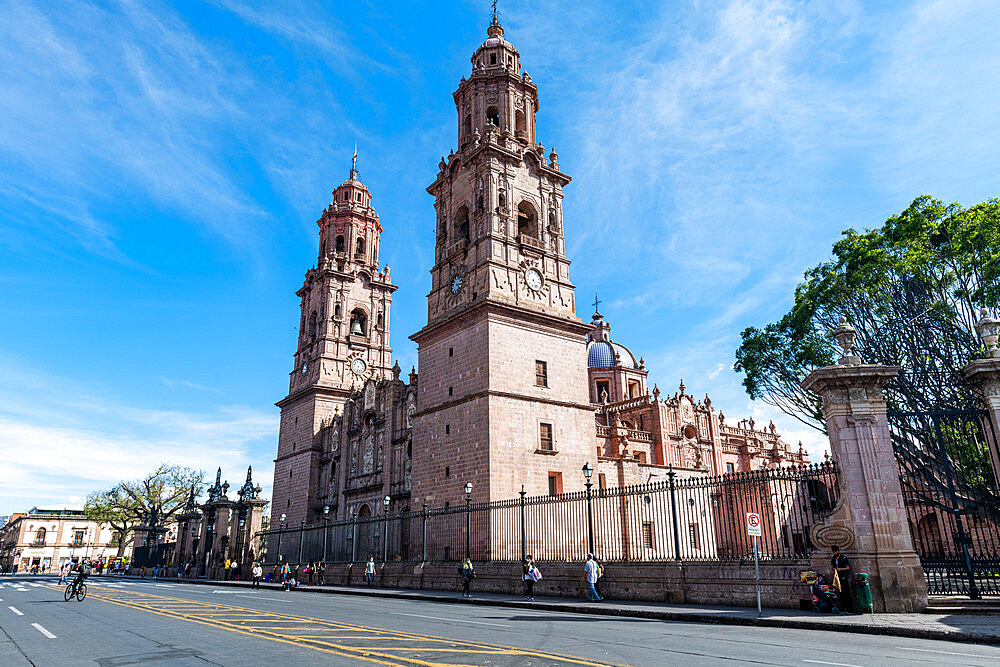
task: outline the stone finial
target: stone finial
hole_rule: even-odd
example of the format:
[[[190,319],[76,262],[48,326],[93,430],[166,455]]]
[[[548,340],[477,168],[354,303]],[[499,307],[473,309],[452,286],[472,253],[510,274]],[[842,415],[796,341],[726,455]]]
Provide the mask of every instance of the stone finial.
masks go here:
[[[683,380],[683,379],[680,380],[679,389],[679,395],[684,397],[685,393],[685,386]]]
[[[837,363],[839,365],[860,365],[861,361],[860,357],[854,354],[853,350],[856,338],[856,330],[847,321],[846,317],[842,316],[839,319],[839,326],[832,332],[832,336],[835,338],[842,349],[843,355]]]
[[[720,426],[725,424],[725,417],[724,413],[720,411],[719,415],[718,416]]]
[[[645,369],[644,357],[640,357],[639,364],[640,371],[641,370]]]
[[[394,381],[398,381],[401,371],[400,367],[397,360],[394,364],[392,368],[393,378]]]
[[[998,349],[997,341],[1000,336],[1000,320],[990,316],[987,308],[983,306],[980,310],[980,318],[974,325],[977,333],[985,345],[987,350],[987,356],[995,358],[1000,356],[1000,349]]]
[[[749,430],[754,430],[755,422],[753,418],[751,416],[748,421]]]
[[[444,172],[446,170],[447,166],[444,156],[442,156],[438,166],[439,166],[439,170],[440,172]]]
[[[559,170],[560,165],[558,161],[559,157],[553,146],[549,155],[549,165],[552,169]]]
[[[769,426],[769,430],[772,434],[776,433],[776,426],[773,421],[774,420],[770,420]]]
[[[659,400],[659,399],[661,392],[658,387],[658,385],[654,383],[653,394],[655,400]]]
[[[473,133],[473,144],[476,148],[480,145],[481,135],[477,127]]]
[[[706,393],[704,400],[704,405],[709,408],[712,404],[711,400],[708,394]]]

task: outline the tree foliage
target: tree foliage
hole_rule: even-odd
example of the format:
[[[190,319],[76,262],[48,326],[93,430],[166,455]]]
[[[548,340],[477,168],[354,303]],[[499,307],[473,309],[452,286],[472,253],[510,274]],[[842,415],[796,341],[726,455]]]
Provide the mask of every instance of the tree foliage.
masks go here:
[[[122,555],[126,546],[133,538],[133,529],[154,517],[160,526],[183,509],[193,489],[196,497],[204,481],[204,472],[180,466],[161,464],[155,471],[138,480],[120,482],[109,489],[90,493],[84,506],[84,513],[91,519],[102,525],[107,525],[120,535],[118,557]]]
[[[745,374],[743,385],[751,398],[763,400],[812,427],[824,430],[821,407],[816,398],[800,389],[799,382],[813,369],[834,363],[842,354],[830,335],[842,315],[858,330],[855,351],[866,363],[901,365],[905,370],[890,399],[899,410],[918,411],[960,400],[945,380],[982,352],[974,327],[980,305],[996,307],[1000,298],[1000,200],[995,199],[967,208],[923,196],[915,199],[905,211],[888,219],[881,227],[861,232],[849,228],[833,246],[831,259],[807,271],[795,291],[792,309],[779,320],[760,329],[752,327],[742,331],[742,343],[736,352],[736,370]]]

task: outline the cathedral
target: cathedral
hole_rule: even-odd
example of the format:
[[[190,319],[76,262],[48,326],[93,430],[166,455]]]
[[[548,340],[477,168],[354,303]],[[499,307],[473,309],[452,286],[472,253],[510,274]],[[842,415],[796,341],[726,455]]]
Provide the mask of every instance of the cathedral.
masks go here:
[[[426,325],[409,337],[418,345],[418,366],[403,379],[389,344],[391,302],[395,289],[388,266],[379,263],[380,222],[367,187],[359,180],[355,162],[319,219],[319,256],[297,294],[301,300],[299,333],[287,396],[277,403],[282,413],[274,475],[271,526],[306,523],[431,507],[463,503],[468,482],[475,502],[514,498],[522,489],[532,496],[582,490],[582,467],[590,462],[600,489],[662,479],[671,467],[683,476],[708,476],[807,462],[801,443],[793,449],[779,437],[773,424],[759,428],[752,419],[729,424],[707,396],[696,400],[681,381],[672,396],[649,384],[644,361],[611,337],[611,326],[596,309],[590,322],[579,319],[566,250],[562,190],[572,179],[561,170],[556,150],[547,153],[535,134],[538,88],[521,66],[520,57],[494,16],[486,39],[472,55],[470,76],[462,78],[453,96],[457,115],[457,147],[439,162],[437,175],[426,191],[434,198],[436,242]]]

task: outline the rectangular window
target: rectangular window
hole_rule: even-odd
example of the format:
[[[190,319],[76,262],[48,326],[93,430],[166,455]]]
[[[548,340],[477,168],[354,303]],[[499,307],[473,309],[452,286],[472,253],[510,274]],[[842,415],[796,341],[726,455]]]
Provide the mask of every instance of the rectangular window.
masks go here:
[[[453,396],[453,387],[449,387],[448,389],[448,393],[449,397]]]
[[[646,463],[646,456],[645,452],[634,452],[633,456],[636,461],[640,463]]]
[[[604,490],[607,488],[607,484],[606,475],[603,473],[599,473],[598,480],[598,485],[599,489]]]
[[[445,432],[446,434],[450,434],[450,424],[446,424]]]
[[[448,466],[446,466],[445,471],[445,477],[449,477],[450,475],[450,467]]]
[[[637,397],[638,393],[638,383],[630,382],[628,386],[629,398],[633,398]]]
[[[551,497],[562,493],[562,474],[559,472],[548,472],[548,492]]]
[[[449,357],[453,357],[453,348],[449,348]]]
[[[535,360],[536,370],[536,386],[546,387],[548,386],[547,377],[547,362],[539,360]]]
[[[554,449],[553,444],[553,438],[552,425],[547,423],[540,423],[540,449],[547,451],[551,451]]]
[[[727,462],[725,465],[727,474],[730,474],[735,472],[734,464],[731,462]]]
[[[689,523],[689,543],[691,548],[696,550],[700,549],[698,525],[697,523]]]
[[[650,549],[654,548],[653,529],[653,523],[648,521],[642,523],[642,543],[644,548]]]
[[[84,538],[84,531],[75,531],[74,535],[73,544],[75,546],[82,546]]]
[[[609,381],[596,381],[596,387],[597,393],[596,398],[598,403],[602,402],[606,397],[610,402],[610,398]]]

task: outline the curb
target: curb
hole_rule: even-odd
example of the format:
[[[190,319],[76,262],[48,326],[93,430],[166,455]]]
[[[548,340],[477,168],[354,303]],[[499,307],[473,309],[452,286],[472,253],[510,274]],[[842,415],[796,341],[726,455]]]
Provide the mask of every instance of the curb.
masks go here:
[[[523,602],[515,600],[504,600],[451,598],[415,592],[345,589],[328,585],[323,588],[301,588],[299,592],[310,593],[348,595],[449,603],[550,611],[578,614],[610,616],[720,625],[749,626],[789,629],[798,629],[936,640],[954,642],[965,642],[1000,645],[1000,635],[994,635],[960,631],[949,631],[893,626],[878,626],[832,623],[807,619],[792,619],[754,618],[689,612],[661,611],[595,606],[573,606],[543,602]],[[219,580],[195,580],[185,579],[178,582],[217,587],[250,588],[250,583]],[[281,590],[281,585],[269,582],[261,584],[261,589],[272,590]],[[154,581],[135,577],[126,577],[131,580]],[[157,581],[174,582],[179,580],[166,578]]]

